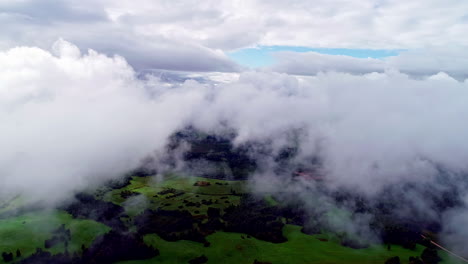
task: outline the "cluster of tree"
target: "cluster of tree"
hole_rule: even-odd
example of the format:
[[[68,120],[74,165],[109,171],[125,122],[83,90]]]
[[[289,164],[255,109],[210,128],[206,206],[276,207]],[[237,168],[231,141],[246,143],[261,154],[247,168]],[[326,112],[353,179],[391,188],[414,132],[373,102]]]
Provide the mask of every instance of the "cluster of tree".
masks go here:
[[[254,264],[271,264],[273,263],[269,262],[258,261],[256,258],[253,263]]]
[[[428,247],[422,252],[421,257],[422,261],[426,264],[435,264],[439,263],[442,259],[439,256],[437,250],[433,247]]]
[[[417,243],[423,243],[423,239],[421,237],[421,229],[417,226],[412,225],[407,223],[396,222],[386,221],[381,221],[381,237],[383,242],[387,244],[397,244],[402,246],[408,249],[415,249]]]
[[[290,194],[287,198],[287,203],[281,205],[278,209],[278,214],[282,216],[286,221],[286,223],[296,225],[302,226],[301,231],[302,232],[309,235],[314,235],[326,232],[334,232],[327,221],[327,217],[324,216],[324,212],[320,207],[318,211],[308,206],[301,200],[290,199]],[[341,245],[355,249],[368,248],[370,243],[355,236],[351,236],[348,234],[343,232],[337,233],[335,232],[339,239]],[[277,199],[284,200],[279,193]]]
[[[172,193],[176,193],[177,191],[176,189],[172,188],[168,188],[164,190],[157,193],[157,194],[162,195],[170,194]]]
[[[130,172],[130,176],[131,175],[138,177],[145,177],[155,175],[159,172],[154,168],[153,167],[154,160],[153,162],[152,158],[149,158],[145,160],[144,159],[142,166]]]
[[[14,258],[14,256],[12,252],[2,252],[2,258],[4,262],[9,262],[13,260]],[[21,252],[18,248],[16,251],[16,258],[22,257],[21,256]]]
[[[82,254],[69,254],[68,252],[52,255],[51,253],[38,248],[35,253],[19,262],[19,264],[35,263],[36,264],[48,264],[52,263],[57,264],[64,264],[68,263],[75,264],[100,263],[104,264],[130,260],[140,260],[152,258],[159,255],[159,251],[146,245],[141,237],[132,234],[112,231],[97,238],[89,248],[82,247]]]
[[[223,230],[225,226],[224,227],[224,223],[222,223],[220,218],[221,214],[221,210],[217,208],[211,207],[209,207],[207,211],[207,215],[208,217],[207,221],[202,224],[199,225],[201,231],[204,235],[208,235],[213,233],[218,230]]]
[[[386,260],[385,263],[386,264],[400,264],[401,262],[400,263],[400,258],[397,256],[393,256],[395,257],[392,257]]]
[[[2,252],[2,257],[5,262],[9,262],[12,261],[14,256],[13,257],[13,253],[9,252],[8,253],[6,252]]]
[[[204,255],[197,257],[193,259],[189,260],[189,264],[203,264],[207,262],[208,262],[208,258]]]
[[[281,220],[279,212],[276,208],[267,206],[261,199],[258,199],[250,195],[245,195],[241,199],[240,206],[232,206],[227,208],[222,218],[225,224],[225,231],[243,233],[251,235],[259,239],[276,243],[286,242],[287,240],[283,235],[282,231],[284,224]]]
[[[120,189],[124,187],[129,185],[131,183],[132,175],[130,174],[128,174],[124,176],[119,178],[113,179],[110,180],[105,183],[105,186],[111,189]]]
[[[304,208],[303,204],[297,204],[293,205],[286,206],[279,208],[280,212],[279,213],[286,219],[287,223],[295,225],[303,226],[307,223],[308,223],[310,219]]]
[[[128,190],[124,190],[120,192],[120,196],[125,199],[135,196],[139,195],[139,193]]]
[[[201,203],[199,202],[194,202],[184,199],[183,202],[185,205],[186,206],[191,207],[195,207],[199,208],[201,207]]]
[[[50,252],[44,251],[40,248],[37,248],[35,253],[28,257],[16,263],[21,264],[27,264],[31,263],[40,264],[50,264],[48,263],[58,264],[79,263],[79,262],[73,260],[72,256],[69,255],[71,254],[65,253],[61,253],[53,255]]]
[[[110,231],[110,232],[96,239],[90,247],[90,248],[84,251],[82,257],[82,263],[114,263],[118,261],[135,260],[141,260],[155,257],[159,255],[159,251],[145,244],[141,236],[136,235],[129,233]]]
[[[173,194],[166,197],[166,199],[170,199],[175,198],[181,196],[185,194],[185,192],[178,190],[180,191],[178,191]]]
[[[134,218],[134,222],[138,230],[138,234],[143,235],[151,233],[157,234],[162,238],[168,241],[189,240],[204,243],[206,242],[205,238],[197,228],[196,229],[195,221],[190,213],[185,210],[165,210],[160,209],[156,210],[146,210],[141,214]]]
[[[115,230],[124,230],[126,229],[125,225],[121,222],[120,217],[124,215],[124,211],[122,207],[110,202],[105,202],[101,200],[97,200],[91,195],[80,193],[75,196],[76,200],[70,204],[63,206],[62,209],[66,211],[76,218],[80,218],[91,219],[96,221],[101,222],[111,227]]]
[[[135,217],[134,222],[138,230],[138,234],[142,236],[146,234],[155,233],[167,241],[190,240],[203,243],[208,246],[205,236],[206,236],[218,230],[222,230],[232,232],[244,233],[262,240],[278,243],[287,241],[282,232],[284,225],[278,210],[265,204],[262,199],[257,199],[250,195],[242,196],[240,206],[232,206],[224,210],[224,215],[221,214],[221,210],[213,207],[209,207],[205,219],[202,224],[202,219],[193,217],[187,210],[146,210],[141,214]]]
[[[213,203],[214,202],[210,199],[211,200],[202,199],[201,202],[202,204],[207,205],[212,205]]]
[[[53,235],[51,239],[45,240],[44,245],[45,248],[50,248],[60,243],[64,243],[66,249],[68,247],[68,243],[71,239],[71,231],[68,229],[66,229],[64,224],[52,232]]]
[[[205,177],[224,179],[231,177],[235,179],[246,179],[257,167],[256,161],[250,157],[249,152],[250,148],[248,145],[235,147],[232,142],[235,134],[216,135],[212,134],[204,134],[191,127],[190,127],[176,133],[171,136],[168,146],[168,152],[170,153],[181,146],[186,144],[190,146],[189,150],[185,152],[183,159],[187,161],[205,160],[214,163],[224,163],[229,169],[229,175],[227,175],[225,171],[220,170],[213,174],[206,174]]]
[[[441,184],[446,184],[442,190],[428,185],[420,185],[413,183],[401,183],[387,187],[370,200],[361,196],[350,190],[345,190],[341,189],[336,191],[322,190],[323,194],[333,198],[337,205],[347,208],[352,214],[359,213],[369,214],[374,216],[370,226],[381,238],[384,243],[391,244],[397,244],[409,249],[414,249],[417,244],[425,244],[420,235],[425,231],[429,231],[436,234],[441,231],[441,225],[440,221],[441,217],[445,211],[460,205],[459,196],[455,187],[451,185],[451,181],[445,181],[443,172],[437,177],[441,178]],[[401,212],[413,210],[413,207],[420,203],[417,199],[424,197],[424,204],[434,217],[427,217],[426,212],[416,212],[411,215],[407,214],[403,217]],[[312,231],[318,231],[317,225]],[[415,196],[415,200],[410,199]]]
[[[435,248],[430,246],[430,247],[425,248],[420,257],[412,257],[414,256],[409,257],[409,264],[437,264],[442,260],[439,256],[436,249]],[[390,258],[386,260],[385,264],[400,264],[400,258],[397,256]]]

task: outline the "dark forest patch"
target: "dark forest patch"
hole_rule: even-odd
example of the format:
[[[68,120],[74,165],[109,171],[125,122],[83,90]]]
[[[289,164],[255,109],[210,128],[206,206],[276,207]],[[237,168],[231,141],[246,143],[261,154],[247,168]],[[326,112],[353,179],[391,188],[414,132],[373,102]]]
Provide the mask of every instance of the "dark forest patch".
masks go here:
[[[284,226],[279,216],[279,212],[276,208],[268,207],[261,201],[250,196],[244,196],[241,200],[241,204],[238,206],[232,206],[226,209],[222,218],[225,223],[225,231],[232,232],[244,233],[266,241],[277,243],[286,242],[287,240],[283,235],[282,230]]]
[[[195,222],[191,214],[185,210],[176,210],[172,211],[159,209],[157,210],[147,210],[135,218],[134,222],[137,227],[139,235],[143,235],[153,233],[157,234],[162,238],[168,241],[176,241],[184,239],[204,243],[206,242],[205,237],[200,233],[196,227]]]
[[[105,202],[101,200],[97,200],[92,196],[84,193],[80,193],[75,196],[76,200],[74,202],[63,207],[62,209],[66,211],[76,218],[91,219],[105,224],[111,227],[116,230],[122,230],[126,229],[124,224],[120,221],[120,217],[123,216],[124,210],[122,207],[110,202]]]

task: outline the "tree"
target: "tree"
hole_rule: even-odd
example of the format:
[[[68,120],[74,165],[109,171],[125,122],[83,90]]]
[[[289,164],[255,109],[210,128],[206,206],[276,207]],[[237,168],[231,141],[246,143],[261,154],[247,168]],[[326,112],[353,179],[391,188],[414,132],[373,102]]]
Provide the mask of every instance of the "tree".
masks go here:
[[[9,252],[10,253],[4,252],[3,251],[2,256],[3,260],[6,262],[12,261],[13,259],[13,253]]]
[[[400,258],[397,256],[393,257],[392,257],[386,260],[385,264],[400,264]]]
[[[436,264],[440,262],[441,260],[441,259],[438,255],[437,250],[433,248],[427,248],[422,252],[421,259],[425,264]]]

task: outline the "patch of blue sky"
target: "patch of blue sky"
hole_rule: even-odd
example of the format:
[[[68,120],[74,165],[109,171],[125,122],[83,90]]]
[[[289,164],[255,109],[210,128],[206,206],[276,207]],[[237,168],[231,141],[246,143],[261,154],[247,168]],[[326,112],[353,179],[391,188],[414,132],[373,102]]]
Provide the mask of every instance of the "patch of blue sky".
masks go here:
[[[273,64],[275,61],[273,53],[283,51],[288,51],[301,53],[306,52],[314,52],[331,55],[342,55],[360,58],[381,58],[398,55],[403,50],[364,49],[356,49],[334,48],[314,48],[304,47],[282,46],[258,46],[260,47],[242,49],[228,53],[229,57],[236,62],[241,65],[252,68],[265,67]]]

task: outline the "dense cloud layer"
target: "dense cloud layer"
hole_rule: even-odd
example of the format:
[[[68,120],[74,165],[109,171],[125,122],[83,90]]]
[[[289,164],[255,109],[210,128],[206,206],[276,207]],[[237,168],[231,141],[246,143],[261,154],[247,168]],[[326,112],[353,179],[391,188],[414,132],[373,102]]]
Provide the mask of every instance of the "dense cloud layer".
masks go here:
[[[166,137],[181,125],[200,99],[200,95],[181,89],[176,92],[167,91],[153,100],[148,96],[147,85],[136,79],[134,70],[120,57],[107,57],[92,51],[82,57],[77,47],[60,40],[53,46],[56,56],[37,48],[16,48],[0,53],[0,114],[2,134],[0,138],[2,149],[0,156],[0,169],[2,192],[24,190],[31,195],[54,200],[70,194],[71,190],[80,189],[104,178],[115,177],[138,165],[140,158],[156,148],[161,148],[165,143]]]
[[[271,154],[294,142],[299,148],[298,161],[306,161],[312,156],[320,156],[329,187],[345,187],[366,195],[372,195],[385,187],[402,182],[431,183],[441,167],[457,175],[468,172],[468,128],[464,119],[468,114],[468,82],[456,80],[442,73],[425,78],[415,79],[396,71],[358,75],[339,73],[321,73],[312,77],[299,77],[270,72],[248,72],[240,74],[239,79],[226,83],[201,83],[191,80],[180,83],[164,83],[156,76],[139,77],[122,57],[108,57],[93,51],[82,55],[77,47],[60,39],[53,47],[53,54],[38,48],[15,48],[0,53],[0,146],[0,193],[23,191],[36,198],[57,201],[91,184],[120,175],[135,167],[141,159],[155,151],[164,154],[164,147],[170,134],[189,125],[210,132],[219,132],[228,128],[237,131],[236,144],[255,141],[269,143]],[[446,215],[448,223],[460,223],[467,220],[456,213]],[[269,160],[260,177],[276,177],[268,168]],[[458,240],[459,236],[447,227],[446,231],[452,242]],[[279,178],[270,182],[281,182]]]
[[[189,80],[182,84],[164,84],[152,76],[145,81],[136,78],[135,73],[121,57],[110,58],[92,51],[82,56],[76,47],[61,40],[53,46],[57,56],[36,48],[17,48],[1,53],[1,114],[6,122],[2,122],[2,138],[4,149],[2,162],[16,169],[4,174],[8,180],[15,170],[30,170],[31,165],[11,166],[17,162],[36,163],[36,157],[47,163],[56,159],[39,153],[54,153],[67,164],[86,164],[88,170],[92,171],[89,161],[97,167],[115,162],[99,161],[100,156],[125,160],[134,160],[163,145],[166,137],[176,129],[190,124],[208,131],[216,131],[223,122],[238,132],[237,142],[271,139],[277,151],[290,140],[290,131],[300,131],[301,156],[310,156],[320,150],[328,174],[338,182],[356,184],[358,188],[372,190],[385,183],[395,182],[410,174],[417,179],[424,179],[431,170],[433,163],[440,164],[453,171],[467,171],[468,142],[464,137],[468,132],[468,127],[461,122],[468,113],[466,99],[468,95],[467,82],[460,82],[442,73],[418,81],[398,72],[375,73],[364,75],[331,73],[301,78],[281,74],[253,72],[241,74],[239,80],[214,86]],[[74,173],[56,172],[57,177],[75,177]],[[17,172],[24,177],[34,177],[29,173]],[[362,184],[378,178],[378,183]],[[86,161],[74,160],[82,156]],[[61,165],[53,164],[57,171]]]

